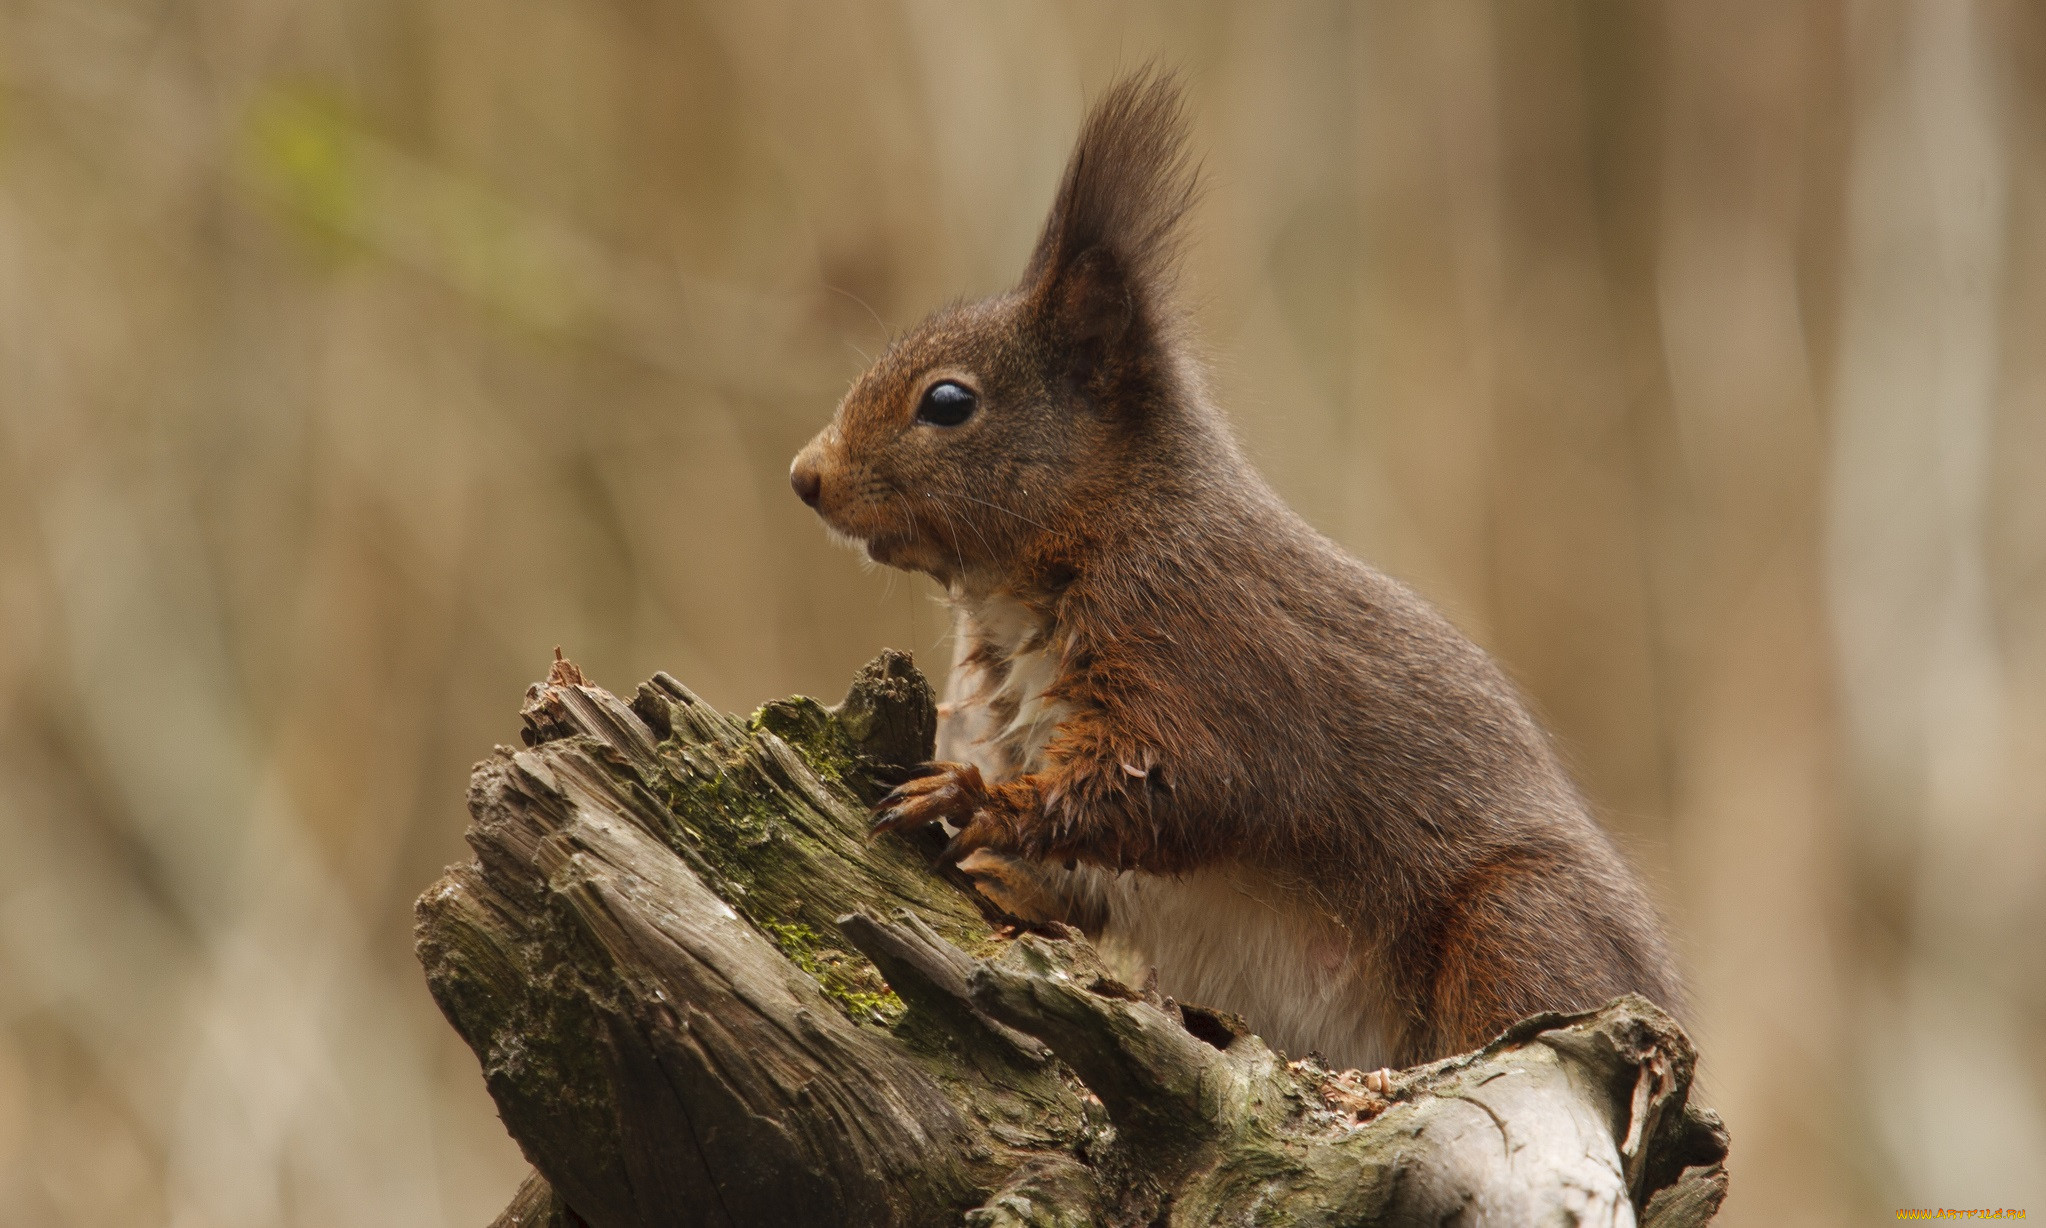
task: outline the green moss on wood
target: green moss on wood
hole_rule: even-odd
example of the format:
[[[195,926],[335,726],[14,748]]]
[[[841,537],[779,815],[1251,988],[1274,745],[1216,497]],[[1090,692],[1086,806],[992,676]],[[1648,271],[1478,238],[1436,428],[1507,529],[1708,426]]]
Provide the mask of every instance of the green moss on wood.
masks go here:
[[[834,711],[805,696],[769,702],[742,722],[673,710],[648,723],[665,734],[658,747],[659,768],[643,781],[673,819],[664,839],[695,866],[710,887],[772,940],[856,1022],[895,1025],[906,1009],[871,963],[836,932],[835,917],[873,901],[876,879],[894,891],[899,903],[917,907],[948,938],[976,950],[989,946],[992,934],[968,902],[930,875],[919,857],[896,841],[866,843],[864,790],[871,790],[875,768]],[[669,702],[653,695],[641,695],[640,705]],[[857,709],[870,724],[872,704]]]
[[[906,1008],[870,961],[856,953],[850,953],[806,925],[770,920],[755,922],[791,962],[814,978],[829,996],[856,1022],[868,1022],[891,1027],[901,1020]]]
[[[832,782],[849,786],[853,783],[859,763],[852,740],[838,719],[818,701],[805,696],[795,696],[766,703],[750,717],[747,724],[748,730],[771,732],[795,749],[813,769]]]

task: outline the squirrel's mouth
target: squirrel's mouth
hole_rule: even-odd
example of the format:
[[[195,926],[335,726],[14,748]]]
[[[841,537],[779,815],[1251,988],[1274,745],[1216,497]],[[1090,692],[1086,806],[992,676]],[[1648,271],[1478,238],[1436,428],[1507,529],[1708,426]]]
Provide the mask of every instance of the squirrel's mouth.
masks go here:
[[[950,571],[951,555],[918,531],[918,526],[888,514],[896,509],[873,502],[854,503],[836,506],[827,496],[816,509],[820,521],[834,541],[860,552],[872,562],[900,570],[920,572],[943,578],[942,572]]]
[[[862,551],[871,562],[899,570],[921,572],[942,579],[951,569],[939,562],[931,544],[908,530],[887,529],[861,534],[837,532],[840,539]]]
[[[914,543],[909,535],[897,532],[876,534],[863,540],[861,544],[869,558],[880,564],[901,568],[911,567],[907,557]]]
[[[905,531],[890,529],[864,529],[849,527],[836,522],[832,516],[820,513],[819,519],[832,539],[848,547],[862,552],[873,562],[900,568],[908,568],[912,566],[906,559],[914,544],[914,538]]]

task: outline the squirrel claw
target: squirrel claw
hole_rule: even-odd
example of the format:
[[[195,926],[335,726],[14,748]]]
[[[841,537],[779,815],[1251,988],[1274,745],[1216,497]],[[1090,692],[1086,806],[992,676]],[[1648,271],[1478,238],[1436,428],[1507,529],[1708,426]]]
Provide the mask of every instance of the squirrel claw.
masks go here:
[[[908,825],[895,810],[876,810],[867,832],[868,838],[871,839],[888,832],[901,830]]]
[[[986,802],[986,791],[978,768],[971,765],[935,762],[917,769],[917,775],[890,791],[872,808],[875,818],[869,830],[870,836],[913,828],[935,821],[948,821],[964,826]]]
[[[954,835],[937,857],[939,864],[958,864],[982,849],[1007,855],[1016,852],[1014,837],[985,816],[977,816]]]

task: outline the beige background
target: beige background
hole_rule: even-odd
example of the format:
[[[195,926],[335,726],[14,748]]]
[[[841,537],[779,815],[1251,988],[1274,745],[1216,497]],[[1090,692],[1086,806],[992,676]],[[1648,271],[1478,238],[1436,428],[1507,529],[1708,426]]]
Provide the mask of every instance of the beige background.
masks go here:
[[[830,697],[883,644],[940,653],[941,617],[924,582],[862,569],[787,492],[784,467],[888,329],[1017,273],[1084,104],[1120,70],[1159,57],[1184,68],[1210,179],[1190,276],[1221,393],[1265,472],[1316,525],[1435,597],[1527,686],[1669,913],[1695,991],[1706,1091],[1735,1132],[1730,1225],[1866,1223],[1909,1205],[2046,1207],[2046,39],[2046,11],[2027,2],[1478,4],[745,4],[700,0],[0,0],[0,1225],[480,1225],[503,1204],[523,1166],[409,957],[410,901],[460,847],[467,766],[515,731],[518,698],[557,644],[614,689],[666,667],[731,709],[797,689]]]

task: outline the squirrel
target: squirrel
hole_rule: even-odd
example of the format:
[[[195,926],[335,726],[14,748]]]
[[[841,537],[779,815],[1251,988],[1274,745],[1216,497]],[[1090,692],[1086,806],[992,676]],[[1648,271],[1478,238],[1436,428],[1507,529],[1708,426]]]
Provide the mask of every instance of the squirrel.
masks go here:
[[[1291,510],[1251,467],[1210,396],[1176,288],[1178,258],[1199,182],[1177,80],[1148,68],[1115,84],[1089,111],[1020,284],[1005,294],[941,310],[898,339],[852,384],[831,421],[793,460],[791,486],[833,532],[881,564],[934,576],[954,607],[957,658],[940,711],[939,757],[876,804],[876,833],[942,821],[956,831],[943,853],[1013,916],[1080,927],[1120,976],[1185,1001],[1234,1012],[1278,1048],[1368,1070],[1401,1067],[1478,1047],[1520,1018],[1544,1010],[1589,1009],[1630,990],[1679,1010],[1679,984],[1654,910],[1501,668],[1411,589],[1350,556]]]

